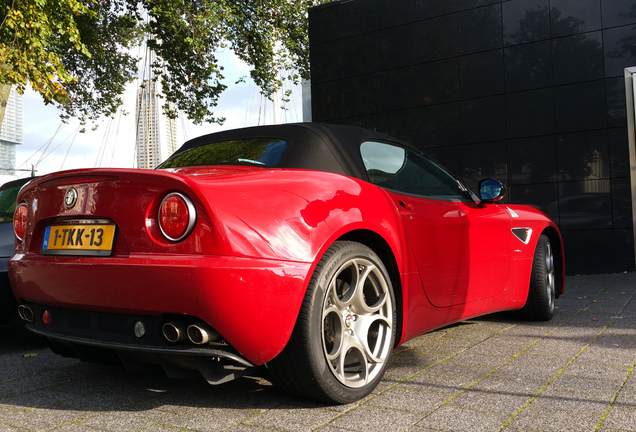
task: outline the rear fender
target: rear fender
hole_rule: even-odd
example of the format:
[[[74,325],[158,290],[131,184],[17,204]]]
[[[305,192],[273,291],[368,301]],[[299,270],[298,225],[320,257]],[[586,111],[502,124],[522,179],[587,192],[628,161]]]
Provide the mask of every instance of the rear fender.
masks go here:
[[[216,220],[222,224],[222,235],[234,255],[316,263],[333,242],[347,233],[356,230],[370,230],[381,236],[398,255],[402,232],[401,225],[394,207],[382,189],[364,182],[340,175],[316,171],[290,170],[266,170],[254,174],[251,178],[203,180],[199,181],[200,194],[206,198]]]

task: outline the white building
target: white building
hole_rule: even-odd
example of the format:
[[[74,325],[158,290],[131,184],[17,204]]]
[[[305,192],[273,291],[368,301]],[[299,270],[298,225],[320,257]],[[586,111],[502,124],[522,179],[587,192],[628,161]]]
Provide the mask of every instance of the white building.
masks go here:
[[[137,125],[136,140],[136,146],[137,168],[148,169],[153,169],[177,150],[177,140],[176,119],[170,119],[162,113],[160,100],[157,96],[160,90],[159,82],[150,80],[143,83],[137,91],[136,106],[136,121]]]
[[[12,88],[10,94],[0,132],[0,175],[15,175],[16,153],[16,146],[23,143],[23,108],[22,95],[18,94],[14,88]]]

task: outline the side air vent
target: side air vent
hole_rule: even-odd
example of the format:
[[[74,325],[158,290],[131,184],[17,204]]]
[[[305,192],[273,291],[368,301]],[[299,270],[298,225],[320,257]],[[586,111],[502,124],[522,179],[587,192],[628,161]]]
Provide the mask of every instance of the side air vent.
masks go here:
[[[532,229],[530,228],[514,228],[513,227],[512,232],[515,236],[517,238],[523,243],[528,244],[531,238],[532,233]]]

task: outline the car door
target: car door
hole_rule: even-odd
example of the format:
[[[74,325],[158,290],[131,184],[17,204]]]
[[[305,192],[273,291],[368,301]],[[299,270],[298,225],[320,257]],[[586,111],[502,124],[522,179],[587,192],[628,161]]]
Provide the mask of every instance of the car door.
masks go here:
[[[386,189],[399,210],[427,297],[436,307],[448,307],[497,296],[505,291],[509,277],[511,252],[510,247],[510,237],[511,217],[504,207],[492,204],[480,206],[467,195],[467,191],[456,179],[432,162],[415,152],[386,143],[366,142],[360,147],[364,163],[371,182]]]

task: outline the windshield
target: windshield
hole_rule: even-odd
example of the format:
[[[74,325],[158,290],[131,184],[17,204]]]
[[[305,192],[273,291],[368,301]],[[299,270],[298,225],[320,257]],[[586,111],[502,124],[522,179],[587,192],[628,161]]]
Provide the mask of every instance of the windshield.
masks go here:
[[[229,164],[267,166],[276,165],[280,160],[287,145],[286,141],[276,138],[251,138],[235,140],[216,142],[201,145],[181,152],[177,152],[158,167],[158,169],[175,168],[206,165],[225,165]]]

